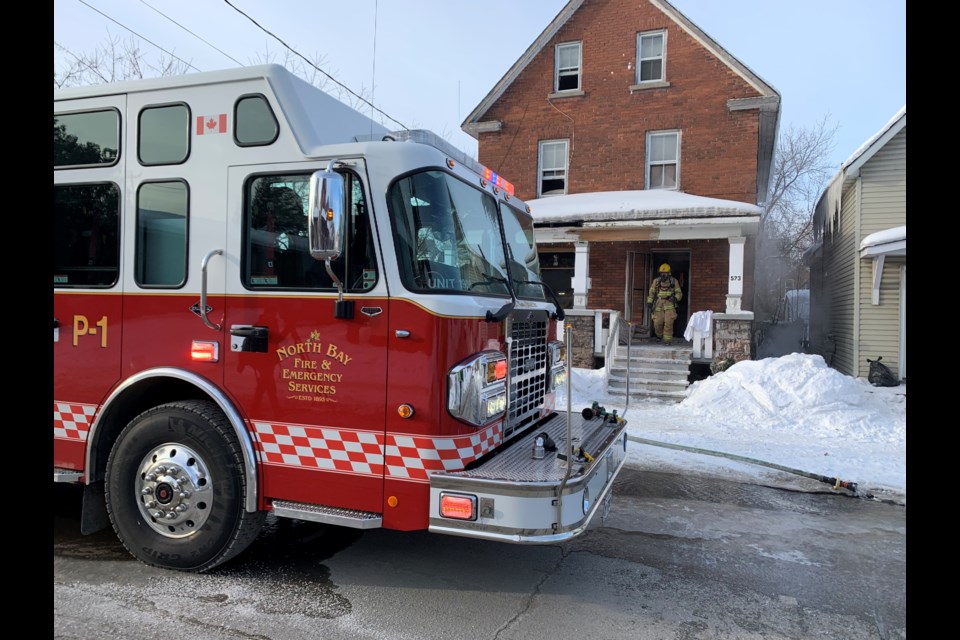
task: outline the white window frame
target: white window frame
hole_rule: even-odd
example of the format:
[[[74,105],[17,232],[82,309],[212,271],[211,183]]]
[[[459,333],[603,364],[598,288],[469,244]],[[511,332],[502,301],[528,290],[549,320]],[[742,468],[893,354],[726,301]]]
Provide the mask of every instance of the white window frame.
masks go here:
[[[555,50],[554,93],[576,92],[582,91],[582,42],[577,41],[557,44]],[[560,67],[560,51],[566,48],[576,47],[577,53],[577,60],[576,67]],[[567,72],[565,75],[576,75],[577,87],[570,89],[565,89],[561,90],[559,87],[561,75]],[[575,73],[568,73],[572,70]]]
[[[667,31],[664,29],[652,31],[637,33],[636,66],[636,83],[642,85],[652,83],[659,83],[666,82],[666,73]],[[649,37],[662,36],[662,46],[660,56],[646,58],[642,58],[642,47],[643,39]],[[641,74],[642,62],[652,60],[659,60],[661,61],[661,77],[643,80]]]
[[[656,189],[679,190],[681,182],[681,131],[678,129],[671,130],[649,131],[646,135],[646,150],[645,173],[645,180],[644,185],[645,189]],[[657,161],[655,162],[651,160],[651,154],[653,138],[674,135],[676,140],[676,145],[675,162]],[[676,164],[676,184],[673,186],[651,186],[651,166],[658,165],[669,165]]]
[[[539,142],[538,155],[538,170],[537,193],[539,198],[544,196],[542,190],[545,171],[563,172],[549,176],[553,178],[563,177],[563,189],[562,193],[551,193],[544,197],[549,197],[555,195],[562,195],[567,193],[569,182],[569,139],[554,139],[552,140],[543,140]],[[563,167],[558,167],[544,168],[544,146],[563,145]]]

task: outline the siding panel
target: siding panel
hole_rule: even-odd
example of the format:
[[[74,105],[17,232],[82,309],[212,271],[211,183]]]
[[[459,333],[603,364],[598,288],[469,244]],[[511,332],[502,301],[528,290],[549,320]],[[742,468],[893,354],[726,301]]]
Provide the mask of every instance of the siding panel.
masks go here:
[[[883,357],[883,362],[895,372],[899,369],[900,321],[900,269],[906,258],[888,258],[885,262],[881,280],[879,305],[872,305],[873,261],[868,259],[859,259],[859,355],[854,375],[865,378],[869,372],[868,358]],[[906,225],[906,128],[903,128],[861,168],[861,200],[860,240],[872,233]]]

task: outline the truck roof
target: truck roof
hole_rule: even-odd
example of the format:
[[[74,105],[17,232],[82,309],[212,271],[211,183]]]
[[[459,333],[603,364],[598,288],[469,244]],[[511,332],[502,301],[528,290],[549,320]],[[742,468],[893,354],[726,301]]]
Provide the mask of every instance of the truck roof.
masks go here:
[[[252,80],[264,81],[266,85],[264,92],[272,94],[304,154],[309,156],[313,150],[322,145],[355,141],[362,136],[367,139],[378,138],[389,133],[389,129],[298,77],[280,65],[268,64],[214,71],[62,89],[54,91],[54,102],[147,92],[164,92],[216,85],[225,85]]]

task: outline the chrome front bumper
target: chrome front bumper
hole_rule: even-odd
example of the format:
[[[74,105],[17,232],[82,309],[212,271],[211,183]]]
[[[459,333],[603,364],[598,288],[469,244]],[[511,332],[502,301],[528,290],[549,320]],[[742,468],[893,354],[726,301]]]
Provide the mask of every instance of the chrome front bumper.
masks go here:
[[[590,456],[574,461],[567,478],[567,462],[557,456],[567,452],[567,434],[566,413],[559,413],[544,419],[475,468],[463,471],[433,473],[430,478],[430,513],[429,528],[432,532],[517,543],[548,543],[568,540],[582,533],[600,507],[608,508],[613,482],[626,460],[626,422],[609,423],[597,418],[587,420],[573,413],[571,426],[573,449],[580,448]],[[440,497],[446,493],[475,497],[478,506],[476,518],[472,521],[445,518],[440,515]],[[543,459],[533,459],[533,447],[536,436],[545,431],[556,444],[558,450],[546,453]]]

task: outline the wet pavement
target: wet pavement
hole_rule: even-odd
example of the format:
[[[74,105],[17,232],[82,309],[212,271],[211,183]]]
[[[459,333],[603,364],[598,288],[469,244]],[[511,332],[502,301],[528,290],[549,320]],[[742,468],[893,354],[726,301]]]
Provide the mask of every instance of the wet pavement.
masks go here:
[[[133,560],[109,529],[87,537],[79,534],[80,492],[73,486],[55,485],[54,552],[54,637],[163,640],[219,638],[266,639],[331,638],[448,639],[717,638],[879,638],[883,640],[906,638],[906,506],[824,492],[815,485],[793,489],[626,468],[618,479],[611,511],[605,522],[595,521],[584,535],[564,545],[513,545],[419,532],[361,531],[272,518],[249,550],[220,569],[207,574],[187,574],[149,567]]]

